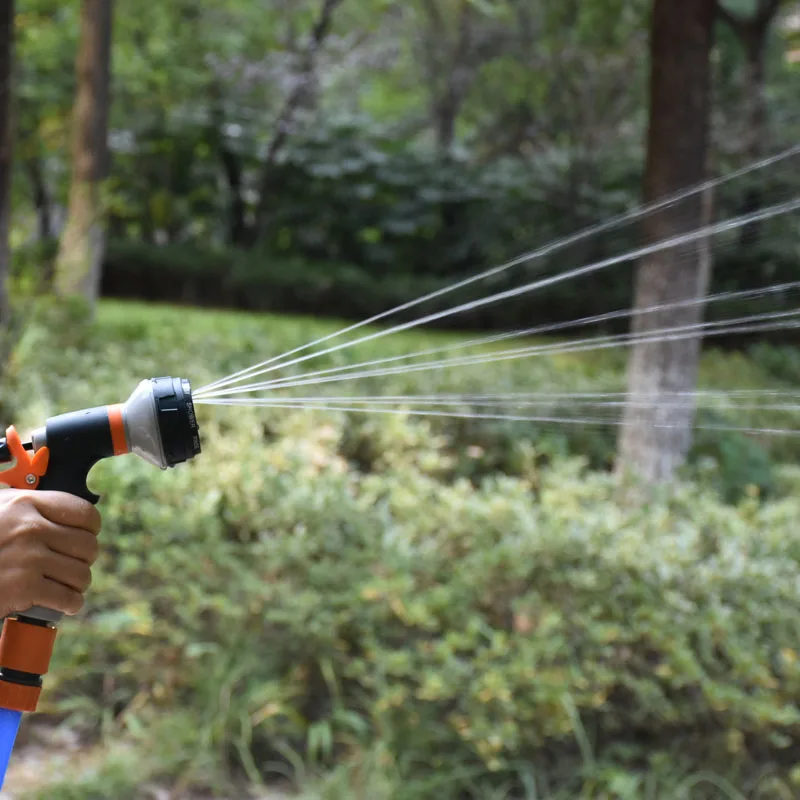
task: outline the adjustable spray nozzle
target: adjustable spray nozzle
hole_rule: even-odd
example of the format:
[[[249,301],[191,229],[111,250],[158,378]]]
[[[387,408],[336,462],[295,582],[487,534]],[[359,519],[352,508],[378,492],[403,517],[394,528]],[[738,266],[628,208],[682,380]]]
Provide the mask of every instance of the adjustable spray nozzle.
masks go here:
[[[45,426],[33,432],[32,445],[34,459],[43,451],[47,453],[48,465],[39,482],[31,487],[31,479],[26,477],[27,488],[65,491],[95,503],[100,499],[85,486],[88,473],[97,462],[108,457],[132,453],[165,470],[200,454],[199,432],[189,382],[180,378],[157,378],[142,381],[124,404],[97,407],[69,413],[48,419]]]
[[[13,426],[6,431],[6,439],[0,439],[0,485],[20,489],[37,489],[67,492],[95,504],[101,499],[87,488],[88,473],[97,462],[108,457],[133,453],[161,469],[168,469],[193,458],[202,451],[189,381],[181,378],[165,377],[143,380],[125,403],[76,411],[48,419],[43,427],[33,433],[31,442],[23,443]],[[6,620],[0,638],[0,708],[26,712],[36,710],[42,685],[42,676],[48,671],[56,636],[55,624],[63,616],[58,612],[37,606]]]

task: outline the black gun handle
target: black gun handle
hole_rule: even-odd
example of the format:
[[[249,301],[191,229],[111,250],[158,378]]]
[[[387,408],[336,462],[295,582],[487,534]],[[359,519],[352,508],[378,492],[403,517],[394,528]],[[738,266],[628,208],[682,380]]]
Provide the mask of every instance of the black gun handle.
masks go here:
[[[91,457],[80,461],[68,463],[51,462],[46,473],[41,479],[38,486],[39,490],[64,492],[78,497],[96,505],[101,498],[89,490],[87,484],[88,475],[91,470],[101,458]]]

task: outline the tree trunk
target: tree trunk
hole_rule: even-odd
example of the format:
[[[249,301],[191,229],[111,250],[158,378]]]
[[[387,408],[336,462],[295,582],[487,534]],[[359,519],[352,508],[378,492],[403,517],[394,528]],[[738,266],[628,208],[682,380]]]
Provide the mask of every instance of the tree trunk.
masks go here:
[[[742,40],[747,55],[746,78],[747,107],[744,151],[747,161],[753,163],[759,159],[763,151],[767,120],[765,80],[765,32],[760,32],[751,29]],[[758,243],[761,231],[761,223],[755,222],[742,228],[740,234],[740,246],[745,247],[753,247]],[[757,210],[761,201],[761,193],[755,186],[751,186],[746,192],[742,210],[742,214],[749,214]]]
[[[229,243],[235,247],[245,246],[247,233],[246,214],[246,204],[244,199],[242,169],[240,158],[224,143],[224,134],[220,133],[221,140],[219,153],[229,189],[230,195],[230,201],[228,213],[228,235]]]
[[[222,99],[222,89],[215,85],[212,89],[211,104],[212,114],[209,138],[214,143],[229,190],[229,200],[227,212],[227,238],[230,245],[236,247],[245,245],[247,237],[246,205],[244,194],[242,161],[239,155],[228,146],[225,135],[225,117]]]
[[[702,181],[706,171],[710,97],[710,61],[716,0],[655,0],[651,32],[651,104],[645,184],[645,202],[655,201]],[[632,403],[626,407],[619,443],[618,470],[631,473],[650,486],[671,480],[689,453],[694,415],[694,402],[690,399],[675,403],[678,393],[691,393],[695,390],[701,338],[645,343],[634,346],[629,366],[628,389]],[[641,309],[705,296],[711,264],[701,242],[660,252],[647,258],[638,266],[635,290],[635,307]],[[643,228],[646,242],[653,243],[696,229],[705,214],[703,197],[696,195],[646,218]],[[700,322],[704,314],[701,304],[678,309],[636,315],[632,328],[635,334]]]
[[[11,184],[13,161],[12,114],[13,109],[12,96],[14,27],[14,0],[7,0],[0,4],[0,327],[7,327],[9,320],[8,281],[11,258],[9,237],[11,211],[10,206]]]
[[[47,242],[53,235],[51,206],[44,175],[40,156],[37,154],[25,159],[24,166],[30,183],[37,214],[38,232],[38,240]]]
[[[108,119],[110,99],[112,0],[83,0],[81,10],[80,41],[76,67],[77,79],[77,92],[73,118],[72,173],[68,207],[68,217],[57,258],[54,284],[56,293],[61,296],[83,296],[92,306],[99,293],[105,241],[102,188],[108,173]]]
[[[446,90],[445,95],[438,100],[435,111],[436,123],[436,139],[439,150],[447,154],[451,151],[455,138],[455,130],[457,114],[458,100],[450,85]]]
[[[744,150],[749,161],[757,161],[764,149],[764,141],[766,132],[767,114],[766,89],[765,84],[766,35],[767,29],[760,25],[749,30],[744,36],[743,43],[747,56],[746,79],[747,107],[747,125]]]

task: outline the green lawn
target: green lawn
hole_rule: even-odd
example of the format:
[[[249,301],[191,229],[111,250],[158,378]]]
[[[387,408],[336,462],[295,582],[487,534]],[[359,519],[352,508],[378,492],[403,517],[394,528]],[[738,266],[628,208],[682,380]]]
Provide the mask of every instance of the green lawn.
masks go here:
[[[27,339],[18,367],[25,380],[24,362],[29,361],[35,373],[28,380],[40,389],[33,394],[39,401],[65,410],[94,396],[99,403],[122,398],[136,381],[153,373],[186,375],[196,387],[340,330],[349,323],[281,315],[236,313],[106,301],[100,304],[95,328],[89,336],[54,348],[51,334],[37,333]],[[624,371],[628,352],[625,347],[586,352],[508,360],[496,363],[332,383],[314,389],[324,395],[371,394],[393,395],[450,392],[524,392],[621,391],[625,388]],[[416,329],[391,335],[307,361],[284,372],[270,373],[271,378],[386,358],[454,344],[476,337]],[[699,388],[716,389],[793,389],[792,383],[779,381],[751,358],[712,351],[703,358]],[[475,349],[425,357],[432,358],[496,351],[533,344],[552,344],[560,340],[513,339]],[[367,327],[326,343],[325,348],[380,330],[374,327]],[[312,389],[301,387],[300,392],[307,395]]]
[[[266,314],[247,314],[117,302],[102,302],[92,331],[78,336],[33,329],[17,355],[18,387],[15,420],[21,428],[35,427],[48,415],[83,407],[124,400],[141,378],[166,374],[188,377],[196,388],[238,370],[279,355],[346,327],[350,323]],[[529,358],[336,382],[284,391],[274,396],[392,396],[440,394],[617,392],[625,390],[626,347]],[[428,423],[433,431],[449,436],[455,449],[468,440],[476,440],[488,454],[480,464],[469,461],[466,472],[514,471],[519,457],[511,452],[514,441],[529,440],[541,458],[564,454],[584,455],[594,467],[605,468],[612,463],[618,429],[610,425],[431,418]],[[736,494],[752,483],[765,490],[769,482],[766,460],[795,463],[800,453],[800,436],[748,436],[700,430],[692,462],[708,457],[721,466],[720,488]],[[699,388],[720,390],[761,389],[794,390],[800,370],[796,363],[778,379],[785,357],[776,352],[759,359],[711,350],[703,358]],[[325,355],[266,376],[273,379],[448,346],[476,337],[413,329]],[[792,429],[796,423],[796,413],[734,408],[724,400],[715,403],[698,418],[702,426]],[[553,402],[548,408],[517,411],[522,414],[567,420],[576,416],[603,417],[607,410],[577,410],[568,403]],[[236,425],[241,409],[203,407],[199,415],[210,424]],[[480,348],[487,353],[531,344],[530,340],[513,339]],[[364,328],[322,345],[328,348],[380,329]],[[377,415],[351,414],[354,431]],[[428,356],[424,360],[481,352],[473,349]],[[271,420],[275,414],[262,409],[252,419]],[[293,418],[297,415],[283,411],[280,418]],[[533,342],[551,344],[559,340],[547,339]]]
[[[97,322],[99,335],[88,349],[103,352],[108,345],[112,349],[107,360],[112,361],[120,347],[137,358],[150,359],[162,369],[188,373],[196,385],[275,356],[352,325],[352,321],[335,321],[285,315],[243,313],[106,301],[100,304]],[[450,379],[454,385],[482,381],[484,390],[495,388],[498,377],[523,389],[542,391],[546,377],[557,383],[577,381],[624,388],[623,372],[628,349],[616,348],[551,357],[541,357],[502,364],[457,369]],[[416,328],[391,335],[307,362],[305,369],[319,369],[398,355],[459,343],[476,337]],[[751,359],[713,351],[703,359],[700,382],[701,388],[769,388],[780,384]],[[538,339],[514,339],[481,347],[487,352],[540,343],[567,342],[582,335],[579,327],[573,337]],[[433,380],[428,372],[391,380],[416,391],[427,391]],[[388,318],[383,327],[367,326],[325,344],[326,348],[382,330],[392,323]]]
[[[196,388],[233,372],[274,357],[344,328],[351,323],[290,316],[212,311],[132,303],[102,302],[93,333],[68,347],[53,348],[46,335],[32,336],[20,360],[40,367],[19,372],[33,402],[24,409],[24,421],[35,426],[45,414],[124,399],[139,380],[157,373],[187,376]],[[617,392],[625,390],[626,347],[510,360],[490,363],[336,382],[284,391],[277,396],[391,396],[435,394]],[[539,442],[542,450],[585,454],[595,466],[607,465],[613,456],[616,427],[551,423],[512,423],[433,420],[434,428],[445,432],[530,437]],[[452,345],[476,337],[413,329],[315,358],[265,377],[273,378],[349,365]],[[782,381],[763,367],[769,360],[711,350],[704,355],[699,385],[701,389],[794,389],[800,370],[796,365]],[[723,401],[714,405],[715,414],[700,417],[701,424],[787,429],[794,427],[796,414],[757,410],[733,410]],[[799,437],[761,436],[757,446],[781,461],[794,461],[800,453]],[[560,341],[516,339],[474,349],[427,356],[426,360]],[[720,436],[700,433],[699,447],[719,458]],[[203,418],[234,421],[239,410],[205,408]],[[368,327],[332,340],[319,348],[335,346],[381,329]],[[576,414],[568,405],[554,405],[543,415],[566,419]],[[739,452],[729,457],[740,462]]]

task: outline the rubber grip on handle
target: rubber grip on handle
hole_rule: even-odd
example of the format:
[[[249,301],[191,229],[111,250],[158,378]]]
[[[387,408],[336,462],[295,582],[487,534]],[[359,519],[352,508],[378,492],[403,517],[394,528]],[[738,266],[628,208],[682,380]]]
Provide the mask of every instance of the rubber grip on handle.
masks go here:
[[[29,618],[54,624],[60,622],[64,615],[62,612],[37,606],[36,606],[16,615],[22,618]]]
[[[62,464],[57,461],[51,464],[46,474],[41,478],[38,489],[45,491],[54,491],[67,493],[87,501],[95,505],[99,502],[100,497],[89,490],[87,484],[88,474],[101,458],[90,456],[77,463]]]

